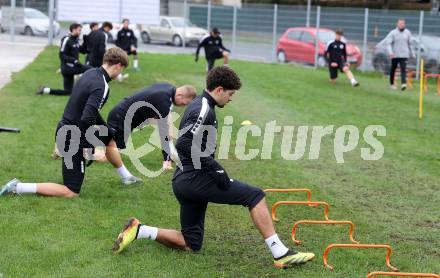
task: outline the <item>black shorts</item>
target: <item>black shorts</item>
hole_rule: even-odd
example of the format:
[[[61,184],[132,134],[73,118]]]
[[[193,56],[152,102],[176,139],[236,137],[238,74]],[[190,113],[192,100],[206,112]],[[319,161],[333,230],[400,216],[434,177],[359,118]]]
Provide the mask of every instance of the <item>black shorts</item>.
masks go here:
[[[206,59],[209,60],[214,60],[223,58],[223,51],[221,50],[219,50],[214,52]]]
[[[221,204],[240,205],[247,207],[251,210],[265,197],[265,193],[259,188],[248,185],[237,180],[233,180],[229,189],[225,190],[219,188],[213,178],[205,170],[195,170],[187,172],[183,172],[177,168],[173,182],[173,190],[176,197],[180,204],[180,212],[181,230],[186,243],[193,251],[197,251],[201,249],[203,243],[205,214],[207,206],[209,202]]]
[[[107,120],[107,124],[110,129],[112,129],[112,134],[118,148],[123,149],[127,148],[125,143],[128,138],[124,138],[124,128],[125,112],[117,107],[113,109],[112,109],[109,114]]]
[[[345,63],[341,62],[335,62],[339,64],[338,65],[337,67],[332,67],[330,64],[334,62],[329,62],[329,67],[330,79],[336,79],[338,76],[338,69],[341,72],[343,72],[343,68],[345,65]]]
[[[79,194],[84,180],[85,172],[85,163],[84,152],[83,148],[79,147],[77,153],[72,155],[72,164],[68,163],[64,157],[62,159],[62,166],[63,184],[67,187],[73,192]],[[71,135],[68,131],[65,141],[61,142],[62,146],[57,145],[57,148],[62,152],[61,148],[64,147],[64,152],[68,152],[70,147]],[[108,145],[108,144],[112,138],[109,133],[105,136],[100,136],[97,131],[95,135],[104,145]],[[58,124],[55,135],[55,141],[59,129],[66,124],[61,121]]]

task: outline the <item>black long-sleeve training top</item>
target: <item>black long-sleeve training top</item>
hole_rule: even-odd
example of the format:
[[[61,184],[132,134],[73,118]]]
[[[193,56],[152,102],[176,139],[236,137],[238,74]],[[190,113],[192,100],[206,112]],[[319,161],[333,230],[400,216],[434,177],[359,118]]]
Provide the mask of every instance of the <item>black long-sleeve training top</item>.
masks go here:
[[[206,60],[213,58],[215,53],[224,50],[230,52],[230,50],[225,47],[223,45],[221,36],[213,37],[212,35],[208,35],[201,39],[201,40],[199,44],[198,45],[196,52],[196,57],[198,57],[199,53],[201,47],[204,47],[205,55]]]
[[[79,54],[82,53],[86,53],[86,49],[84,47],[80,45],[79,38],[70,34],[65,36],[61,39],[61,44],[60,48],[59,55],[61,62],[61,67],[65,66],[72,67],[80,63],[79,58]]]
[[[104,55],[106,50],[106,44],[108,36],[107,35],[103,29],[99,29],[99,30],[91,32],[88,37],[88,41],[89,59],[90,65],[94,67],[98,67],[102,66],[103,60]]]
[[[196,98],[190,103],[185,111],[180,124],[179,131],[179,137],[176,143],[176,148],[182,165],[184,170],[187,169],[207,169],[211,168],[213,163],[217,163],[214,158],[215,158],[217,122],[215,110],[216,101],[205,90],[202,95]],[[211,154],[201,157],[200,153],[206,151]],[[197,163],[199,160],[200,164]]]
[[[104,68],[100,67],[89,70],[83,74],[83,75],[75,84],[73,88],[72,93],[66,106],[64,112],[62,119],[63,124],[70,125],[75,125],[79,127],[82,137],[84,136],[88,128],[95,125],[106,125],[99,112],[106,102],[109,95],[109,88],[108,83],[112,80]],[[82,143],[88,146],[92,146],[82,138]]]
[[[169,139],[168,136],[169,126],[168,117],[172,110],[176,91],[175,87],[168,83],[157,83],[136,93],[133,95],[125,98],[112,109],[122,111],[126,118],[128,117],[132,117],[131,130],[135,128],[141,128],[147,124],[147,120],[153,118],[157,119],[162,118],[158,121],[159,135],[161,139],[162,151],[164,160],[170,160],[168,143]],[[134,104],[139,104],[139,107],[135,107]]]
[[[330,62],[345,63],[347,60],[346,44],[344,42],[335,40],[331,41],[327,44],[327,48],[325,52],[325,56],[327,57],[327,53],[329,56],[328,61]]]
[[[137,48],[137,39],[134,33],[131,29],[127,29],[123,28],[117,33],[117,38],[115,44],[122,49],[126,51],[130,51],[132,46]]]

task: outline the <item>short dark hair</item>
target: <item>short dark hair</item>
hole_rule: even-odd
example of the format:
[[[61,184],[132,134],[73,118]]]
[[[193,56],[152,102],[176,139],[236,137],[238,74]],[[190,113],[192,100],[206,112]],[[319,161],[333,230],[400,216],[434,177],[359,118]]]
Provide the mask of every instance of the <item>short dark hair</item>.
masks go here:
[[[113,29],[113,27],[112,23],[105,21],[104,23],[103,21],[102,28],[109,27],[109,29]]]
[[[93,22],[89,24],[90,28],[91,29],[92,29],[98,25],[98,23],[97,22]]]
[[[124,18],[122,21],[122,23],[125,23],[126,21],[130,22],[131,21],[127,18]]]
[[[343,34],[343,30],[339,29],[338,28],[335,32],[336,34],[342,36]]]
[[[118,47],[112,47],[105,52],[103,59],[103,64],[107,64],[111,66],[114,65],[120,64],[124,67],[127,68],[129,63],[128,56],[126,52],[125,51]]]
[[[241,87],[241,81],[237,74],[230,68],[226,66],[218,66],[209,71],[206,81],[206,87],[208,91],[212,91],[218,87],[222,87],[226,90],[239,90]]]
[[[70,32],[71,32],[76,29],[80,27],[82,27],[82,25],[78,23],[72,23],[69,27]]]

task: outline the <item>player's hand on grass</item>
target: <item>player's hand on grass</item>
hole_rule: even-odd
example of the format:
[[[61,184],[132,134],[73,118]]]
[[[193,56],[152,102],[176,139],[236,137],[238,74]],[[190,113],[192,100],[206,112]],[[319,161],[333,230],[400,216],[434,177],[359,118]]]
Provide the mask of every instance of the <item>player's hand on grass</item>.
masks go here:
[[[172,165],[172,161],[164,161],[163,164],[163,169],[167,171],[170,170],[174,169],[173,168]]]
[[[136,47],[132,46],[131,47],[131,51],[133,52],[137,50]]]

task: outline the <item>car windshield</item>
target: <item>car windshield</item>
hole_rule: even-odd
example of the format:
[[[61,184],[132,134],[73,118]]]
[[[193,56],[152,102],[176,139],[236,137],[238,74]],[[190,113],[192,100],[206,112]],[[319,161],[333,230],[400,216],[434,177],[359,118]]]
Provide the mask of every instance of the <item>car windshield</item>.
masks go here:
[[[320,31],[318,36],[320,41],[326,43],[330,41],[335,39],[335,32],[331,31]]]
[[[27,18],[38,19],[47,19],[47,16],[41,12],[37,10],[33,9],[26,10],[26,16]]]
[[[175,19],[171,19],[171,22],[173,26],[179,28],[183,28],[184,26],[184,21],[185,23],[185,27],[191,27],[195,26],[188,20],[185,20],[185,22],[183,18],[173,18]]]

